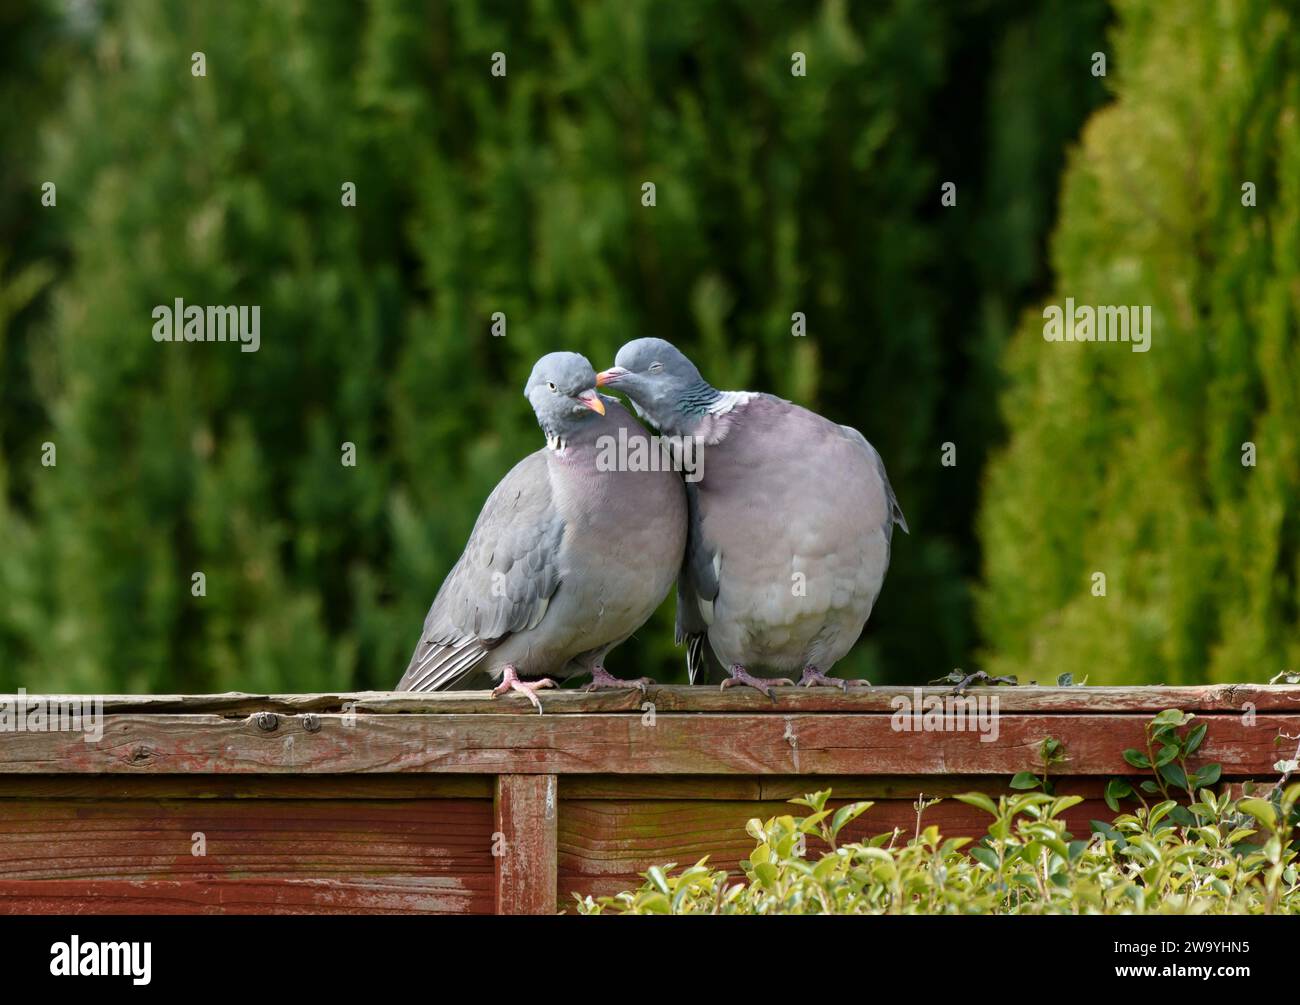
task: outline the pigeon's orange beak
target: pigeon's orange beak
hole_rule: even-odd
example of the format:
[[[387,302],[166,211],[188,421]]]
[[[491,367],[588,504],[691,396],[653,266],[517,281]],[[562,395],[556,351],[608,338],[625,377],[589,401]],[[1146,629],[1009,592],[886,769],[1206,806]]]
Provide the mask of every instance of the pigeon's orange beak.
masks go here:
[[[607,386],[614,383],[629,373],[627,369],[615,366],[597,374],[596,381],[597,387]]]
[[[585,406],[595,412],[601,415],[605,415],[605,406],[598,393],[592,388],[581,393],[577,396],[577,400]]]

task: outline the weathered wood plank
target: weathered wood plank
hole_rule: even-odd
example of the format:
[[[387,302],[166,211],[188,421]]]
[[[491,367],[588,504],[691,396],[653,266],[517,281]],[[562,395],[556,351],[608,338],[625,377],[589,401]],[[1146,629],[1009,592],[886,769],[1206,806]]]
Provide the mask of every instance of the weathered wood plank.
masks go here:
[[[339,877],[324,879],[287,878],[102,881],[62,880],[0,881],[0,914],[413,914],[493,914],[492,876],[488,874],[460,880],[437,876],[405,881],[397,878]]]
[[[573,800],[609,800],[784,801],[823,789],[831,789],[836,795],[850,801],[896,799],[914,800],[918,794],[947,797],[971,791],[999,794],[1009,792],[1007,775],[911,775],[882,777],[833,775],[811,777],[792,775],[744,776],[563,775],[559,777],[561,803]],[[1106,780],[1082,777],[1070,780],[1070,792],[1100,799]]]
[[[127,799],[262,799],[279,800],[302,799],[382,799],[405,800],[479,799],[490,802],[494,794],[494,778],[490,775],[446,774],[293,774],[267,775],[245,774],[107,774],[91,775],[33,773],[0,775],[0,815],[6,811],[3,800],[60,799],[104,800]]]
[[[101,695],[106,713],[138,712],[158,714],[221,714],[241,717],[262,710],[293,715],[314,712],[457,714],[479,713],[531,715],[536,711],[518,694],[493,700],[486,692],[449,692],[430,694],[387,692],[360,692],[277,695],[234,693],[207,695]],[[641,713],[647,701],[659,712],[742,712],[779,715],[794,712],[889,712],[896,697],[914,698],[916,688],[895,686],[858,689],[845,693],[830,689],[777,688],[775,704],[749,689],[722,690],[703,686],[652,686],[644,696],[638,691],[588,693],[571,689],[542,693],[547,714]],[[974,687],[965,692],[972,696],[997,696],[1003,712],[1153,712],[1172,707],[1198,712],[1233,712],[1252,707],[1258,711],[1300,711],[1300,685],[1225,684],[1198,686],[1092,687]],[[951,695],[952,688],[922,687],[924,697]],[[0,702],[15,697],[0,694]]]
[[[0,775],[0,800],[54,799],[95,801],[133,799],[194,799],[337,800],[493,799],[495,788],[493,776],[416,773],[412,774],[290,775]],[[914,798],[917,792],[946,796],[973,790],[1003,792],[1008,780],[1005,775],[985,776],[806,776],[607,775],[560,775],[560,800],[577,799],[639,800],[656,799],[699,800],[783,800],[828,787],[848,799]],[[1095,783],[1098,794],[1103,783]]]
[[[672,712],[748,713],[774,715],[802,713],[894,712],[897,700],[953,696],[952,687],[889,687],[855,688],[846,692],[828,688],[775,687],[775,703],[752,689],[721,689],[708,686],[651,686],[644,695],[635,690],[586,693],[572,688],[541,693],[546,714],[626,713],[643,715],[649,703],[657,713]],[[1194,712],[1237,712],[1252,708],[1258,711],[1300,711],[1300,685],[1211,685],[1205,686],[1095,687],[974,687],[963,693],[968,697],[996,698],[1002,712],[1079,713],[1109,712],[1142,714],[1175,707]],[[535,714],[535,709],[520,695],[493,698],[486,692],[449,692],[430,694],[372,692],[354,697],[356,713],[478,713]]]
[[[492,812],[489,800],[243,800],[51,799],[7,800],[0,809],[0,912],[46,911],[153,913],[222,912],[376,912],[491,913],[493,907]]]
[[[555,775],[502,774],[498,777],[494,813],[496,832],[493,836],[493,853],[496,858],[496,913],[515,915],[552,914],[556,913],[556,850],[558,807],[558,785]]]
[[[275,731],[267,732],[253,721],[198,715],[107,715],[102,740],[93,743],[74,733],[0,733],[0,774],[107,773],[313,774],[438,772],[480,774],[604,774],[815,775],[1006,774],[1038,768],[1038,744],[1049,735],[1065,742],[1070,759],[1058,774],[1130,774],[1121,750],[1143,744],[1143,717],[1100,714],[1001,714],[996,742],[983,742],[977,732],[896,733],[887,714],[723,715],[657,715],[652,726],[639,717],[608,713],[583,716],[409,715],[364,716],[350,726],[339,716],[319,714],[316,732],[306,731],[296,717],[284,717]],[[1262,714],[1252,717],[1216,715],[1201,754],[1205,760],[1220,762],[1227,776],[1268,775],[1277,757],[1277,733],[1300,734],[1300,714]]]
[[[0,813],[0,880],[242,878],[266,876],[346,876],[397,877],[490,875],[494,867],[490,849],[492,824],[491,803],[486,800],[101,800],[41,800],[7,802]]]

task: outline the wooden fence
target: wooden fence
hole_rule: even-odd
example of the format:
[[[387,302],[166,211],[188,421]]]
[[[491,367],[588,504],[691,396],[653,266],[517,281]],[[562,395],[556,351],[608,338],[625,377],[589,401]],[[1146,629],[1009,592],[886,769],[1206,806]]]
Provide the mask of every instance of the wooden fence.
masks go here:
[[[837,802],[867,798],[877,803],[852,826],[852,837],[916,825],[914,800],[976,790],[1002,794],[1014,772],[1038,769],[1038,745],[1049,736],[1063,741],[1069,760],[1053,769],[1060,791],[1086,797],[1067,816],[1076,834],[1088,834],[1088,819],[1108,816],[1101,792],[1111,776],[1136,774],[1121,758],[1124,748],[1143,746],[1143,725],[1162,708],[1182,708],[1210,720],[1199,758],[1223,764],[1222,783],[1276,779],[1275,761],[1293,756],[1300,730],[1300,687],[1240,686],[1189,688],[972,688],[963,696],[994,716],[937,729],[923,718],[926,701],[952,698],[951,689],[778,690],[775,703],[741,689],[654,687],[646,693],[546,693],[541,717],[517,694],[494,701],[482,693],[294,695],[103,696],[102,738],[74,730],[38,731],[31,720],[0,719],[0,912],[169,913],[359,912],[550,913],[572,904],[572,894],[608,893],[634,886],[650,864],[691,863],[707,854],[713,864],[734,870],[754,844],[743,831],[747,819],[784,812],[784,799],[831,786]],[[952,799],[924,812],[946,834],[982,834],[985,815]]]

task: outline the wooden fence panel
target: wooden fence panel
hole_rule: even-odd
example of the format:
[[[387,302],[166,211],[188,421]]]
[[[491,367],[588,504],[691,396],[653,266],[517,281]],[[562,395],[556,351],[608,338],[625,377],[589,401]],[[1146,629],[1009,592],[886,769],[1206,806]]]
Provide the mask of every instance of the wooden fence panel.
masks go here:
[[[1224,785],[1275,778],[1274,762],[1293,755],[1300,732],[1300,687],[1239,686],[1195,688],[971,688],[966,697],[997,705],[985,728],[900,731],[899,702],[952,700],[948,689],[778,690],[776,702],[736,689],[669,687],[640,692],[543,694],[544,716],[517,696],[393,694],[102,696],[103,736],[91,742],[77,731],[0,730],[0,912],[258,913],[283,912],[549,913],[572,905],[572,895],[628,889],[651,864],[710,862],[733,871],[752,848],[745,821],[789,811],[784,799],[831,787],[837,802],[869,798],[877,804],[853,824],[850,837],[916,828],[915,800],[977,790],[997,796],[1017,771],[1038,769],[1038,745],[1049,735],[1063,742],[1069,761],[1053,768],[1060,791],[1086,797],[1066,817],[1075,833],[1087,834],[1089,819],[1109,815],[1100,796],[1108,777],[1134,774],[1121,757],[1125,747],[1142,746],[1143,726],[1160,709],[1178,707],[1208,719],[1209,731],[1197,759],[1222,763]],[[946,834],[979,836],[987,823],[983,813],[949,798],[923,815]]]

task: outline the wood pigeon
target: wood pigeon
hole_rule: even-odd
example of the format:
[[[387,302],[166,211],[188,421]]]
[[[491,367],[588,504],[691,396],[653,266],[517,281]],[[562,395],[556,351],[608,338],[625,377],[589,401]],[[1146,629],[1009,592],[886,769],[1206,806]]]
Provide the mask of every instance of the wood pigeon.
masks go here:
[[[677,638],[686,643],[688,672],[693,683],[706,668],[706,645],[728,675],[721,685],[746,684],[770,696],[772,683],[793,683],[785,675],[799,672],[801,685],[848,685],[825,674],[848,652],[861,633],[882,586],[888,565],[894,524],[908,528],[878,453],[858,431],[766,393],[719,391],[706,382],[688,358],[662,338],[641,338],[625,344],[616,355],[616,365],[598,375],[597,384],[625,393],[640,416],[670,437],[695,438],[699,480],[686,479],[689,525],[685,559],[678,583]]]
[[[524,390],[546,437],[546,446],[521,460],[489,495],[463,553],[440,588],[398,690],[419,691],[480,688],[495,682],[494,695],[520,691],[542,712],[536,690],[557,685],[555,680],[589,672],[593,679],[588,688],[643,687],[648,680],[622,681],[605,671],[604,656],[644,624],[669,591],[682,563],[686,530],[686,504],[682,477],[666,465],[627,463],[629,457],[649,457],[649,434],[617,401],[596,392],[596,374],[587,359],[576,353],[558,352],[543,356],[536,364]]]

